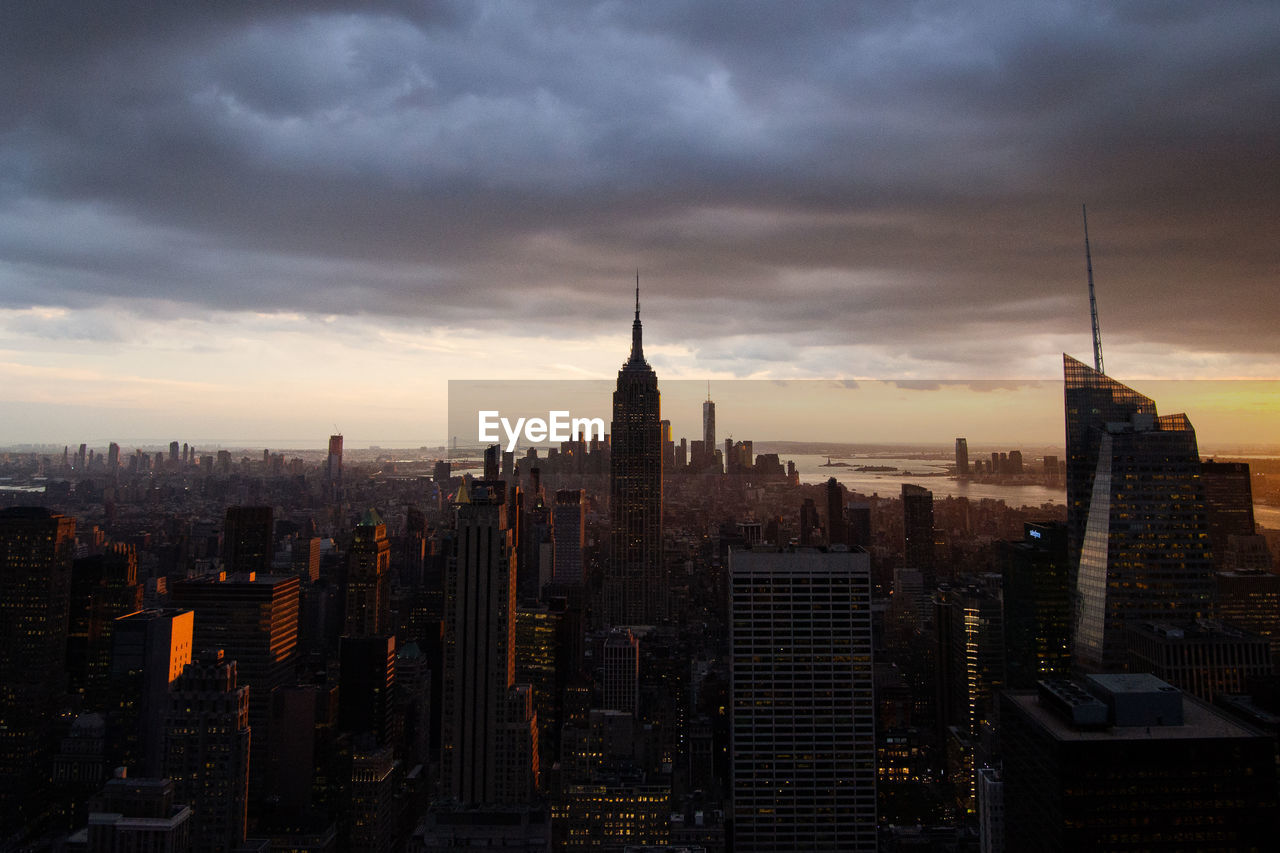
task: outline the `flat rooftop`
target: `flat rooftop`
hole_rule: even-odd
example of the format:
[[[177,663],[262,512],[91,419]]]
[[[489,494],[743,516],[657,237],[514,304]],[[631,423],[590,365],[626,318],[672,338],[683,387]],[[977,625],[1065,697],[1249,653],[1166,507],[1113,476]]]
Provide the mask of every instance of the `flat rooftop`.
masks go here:
[[[1082,742],[1135,741],[1147,740],[1170,741],[1221,738],[1258,738],[1266,735],[1234,721],[1189,695],[1183,695],[1183,725],[1113,726],[1103,729],[1078,729],[1047,707],[1041,704],[1037,692],[1006,692],[1006,696],[1030,718],[1057,740]]]

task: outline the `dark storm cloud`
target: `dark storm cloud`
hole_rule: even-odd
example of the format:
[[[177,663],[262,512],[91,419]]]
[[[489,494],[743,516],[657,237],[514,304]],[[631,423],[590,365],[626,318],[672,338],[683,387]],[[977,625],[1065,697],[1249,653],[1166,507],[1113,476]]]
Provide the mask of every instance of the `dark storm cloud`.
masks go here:
[[[79,305],[142,297],[207,308],[419,316],[424,322],[588,335],[626,315],[626,271],[644,268],[646,318],[667,340],[692,341],[708,365],[731,361],[740,338],[770,333],[777,341],[749,347],[743,359],[790,359],[809,344],[890,344],[926,361],[978,359],[1029,334],[1067,335],[1086,331],[1079,202],[1090,202],[1104,334],[1120,339],[1275,356],[1277,151],[1280,137],[1280,8],[1273,2],[1008,4],[672,2],[426,3],[11,4],[0,15],[0,305]]]

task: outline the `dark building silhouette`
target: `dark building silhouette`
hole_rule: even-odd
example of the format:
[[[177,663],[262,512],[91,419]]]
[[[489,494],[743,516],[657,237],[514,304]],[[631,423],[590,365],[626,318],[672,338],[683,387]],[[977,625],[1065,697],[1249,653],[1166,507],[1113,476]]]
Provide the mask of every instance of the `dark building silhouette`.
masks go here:
[[[665,620],[665,592],[662,556],[662,460],[660,402],[656,375],[643,356],[638,283],[630,358],[619,371],[613,402],[610,467],[610,553],[603,593],[606,622],[615,625],[656,624]]]
[[[552,509],[553,582],[558,585],[584,584],[585,580],[583,554],[585,542],[585,499],[582,489],[567,489],[557,491]]]
[[[903,483],[901,489],[903,511],[904,549],[905,565],[909,568],[917,569],[922,573],[926,590],[931,589],[937,579],[934,563],[934,520],[932,492],[920,486]]]
[[[391,632],[390,617],[390,594],[391,580],[389,575],[391,548],[384,521],[374,509],[367,509],[355,529],[353,541],[348,557],[345,604],[345,635],[354,637],[377,636]]]
[[[1007,684],[1012,688],[1031,689],[1040,679],[1066,676],[1070,669],[1071,594],[1068,588],[1067,533],[1065,524],[1025,523],[1022,541],[999,543],[997,554],[1002,583]]]
[[[176,786],[172,780],[157,778],[136,778],[118,777],[110,780],[90,802],[87,847],[88,853],[123,853],[127,851],[146,851],[150,853],[186,853],[192,849],[192,809],[176,799]]]
[[[496,805],[528,803],[533,796],[538,772],[536,723],[530,686],[514,684],[515,638],[515,563],[507,517],[506,484],[501,481],[475,481],[460,488],[456,508],[456,551],[449,563],[446,584],[445,644],[442,743],[442,781],[445,794],[461,805]]]
[[[226,511],[224,533],[223,556],[224,566],[229,574],[262,573],[270,571],[273,555],[273,509],[269,506],[229,506]]]
[[[172,609],[154,609],[135,612],[116,620],[113,631],[110,676],[113,689],[110,704],[114,737],[112,760],[131,767],[141,776],[154,777],[162,775],[164,754],[164,721],[169,709],[169,689],[193,658],[194,613],[190,610]]]
[[[340,639],[340,653],[339,727],[343,730],[354,734],[371,733],[377,744],[384,745],[392,742],[394,733],[393,720],[396,674],[396,637],[357,637],[345,636]]]
[[[188,664],[173,686],[165,728],[165,776],[174,781],[176,799],[191,806],[192,812],[192,849],[198,853],[233,853],[246,838],[250,753],[249,688],[238,684],[236,662],[226,660],[220,650],[202,651],[196,661]]]
[[[1255,528],[1250,469],[1248,463],[1206,461],[1201,464],[1201,475],[1204,491],[1209,540],[1216,569],[1225,569],[1232,536],[1254,536],[1257,532]]]
[[[968,452],[967,439],[962,437],[955,438],[955,458],[957,477],[962,480],[969,480],[970,470]]]
[[[844,514],[843,488],[833,476],[828,479],[825,487],[826,493],[827,528],[827,545],[848,545],[848,532]]]
[[[41,508],[19,507],[0,510],[0,832],[24,826],[41,808],[53,725],[64,689],[72,566],[75,544],[75,519]]]
[[[1172,850],[1229,851],[1273,849],[1276,800],[1275,741],[1147,674],[1089,676],[1082,680],[1043,682],[1038,692],[1002,693],[999,742],[1003,760],[1005,850],[1023,852]]]

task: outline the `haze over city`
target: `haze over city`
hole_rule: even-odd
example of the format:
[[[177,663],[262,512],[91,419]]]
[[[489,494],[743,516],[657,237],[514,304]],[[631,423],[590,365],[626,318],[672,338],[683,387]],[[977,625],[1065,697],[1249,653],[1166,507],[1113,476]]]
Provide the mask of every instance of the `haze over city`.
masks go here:
[[[319,443],[336,426],[356,445],[442,439],[447,379],[610,377],[626,351],[632,276],[641,269],[648,358],[662,379],[1058,379],[1062,352],[1090,353],[1081,205],[1087,203],[1107,372],[1125,381],[1277,377],[1274,207],[1280,115],[1279,10],[1274,3],[1037,5],[1010,16],[1003,4],[824,5],[619,3],[332,4],[145,5],[17,4],[0,12],[0,443],[178,437]],[[1250,417],[1264,423],[1275,393],[1247,405]]]

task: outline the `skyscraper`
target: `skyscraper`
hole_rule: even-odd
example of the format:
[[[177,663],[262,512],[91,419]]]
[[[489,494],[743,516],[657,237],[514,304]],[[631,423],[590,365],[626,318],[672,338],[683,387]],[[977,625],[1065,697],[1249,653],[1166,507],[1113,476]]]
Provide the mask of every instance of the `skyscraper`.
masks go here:
[[[791,551],[735,551],[730,554],[731,599],[732,796],[736,851],[874,851],[876,847],[876,748],[873,693],[870,560],[866,551],[836,549],[829,552],[810,548]]]
[[[165,727],[165,775],[175,783],[175,800],[189,805],[193,812],[192,829],[193,849],[199,853],[232,853],[246,840],[250,736],[249,719],[249,688],[238,684],[236,662],[225,660],[221,650],[202,651],[197,661],[188,664],[172,689]]]
[[[665,592],[662,568],[662,456],[659,395],[656,375],[643,356],[637,277],[635,317],[632,332],[632,346],[629,359],[619,371],[613,402],[610,467],[611,550],[603,592],[606,621],[614,625],[654,624],[663,621],[665,614]]]
[[[169,692],[171,684],[180,677],[192,658],[194,615],[190,610],[166,609],[138,610],[116,620],[113,633],[110,675],[115,694],[112,698],[113,714],[118,717],[123,739],[115,760],[125,760],[145,777],[157,777],[162,774],[164,721],[169,708]]]
[[[553,581],[556,585],[580,584],[585,583],[583,557],[585,529],[585,503],[582,489],[557,491],[552,509]]]
[[[514,684],[515,640],[516,567],[507,519],[506,484],[501,481],[475,481],[458,490],[456,551],[447,568],[442,753],[442,776],[445,792],[461,805],[497,805],[526,803],[533,797],[537,775],[537,734],[530,686]]]
[[[1075,589],[1075,568],[1078,564],[1098,460],[1098,447],[1107,422],[1126,422],[1135,413],[1156,415],[1156,405],[1152,400],[1064,353],[1064,399],[1066,438],[1066,467],[1069,585]]]
[[[273,556],[273,509],[269,506],[231,506],[226,509],[224,530],[223,563],[229,574],[241,574],[253,572],[266,572],[270,570]]]
[[[344,634],[354,637],[369,637],[392,633],[394,629],[390,625],[390,582],[389,573],[391,549],[384,521],[374,509],[368,509],[355,529],[353,543],[350,549],[347,574]]]
[[[638,710],[639,662],[639,649],[638,640],[628,628],[613,628],[604,644],[604,709],[622,711],[635,716]]]
[[[716,447],[715,403],[711,400],[709,382],[708,384],[708,396],[702,407],[703,431],[703,442],[708,454]]]
[[[922,573],[927,591],[931,590],[936,579],[934,567],[934,521],[932,492],[918,485],[903,484],[901,488],[904,525],[904,551],[906,567],[918,569]]]
[[[75,540],[75,520],[42,508],[19,507],[0,510],[0,831],[16,828],[25,820],[24,807],[39,805],[39,783],[46,774],[35,769],[44,767],[43,755],[62,690],[61,679],[65,668],[71,579]]]
[[[1096,464],[1075,586],[1076,606],[1073,654],[1077,663],[1088,670],[1120,670],[1127,663],[1126,628],[1143,621],[1187,621],[1208,614],[1214,588],[1196,435],[1185,415],[1158,416],[1136,412],[1125,422],[1110,422],[1096,429]]]

